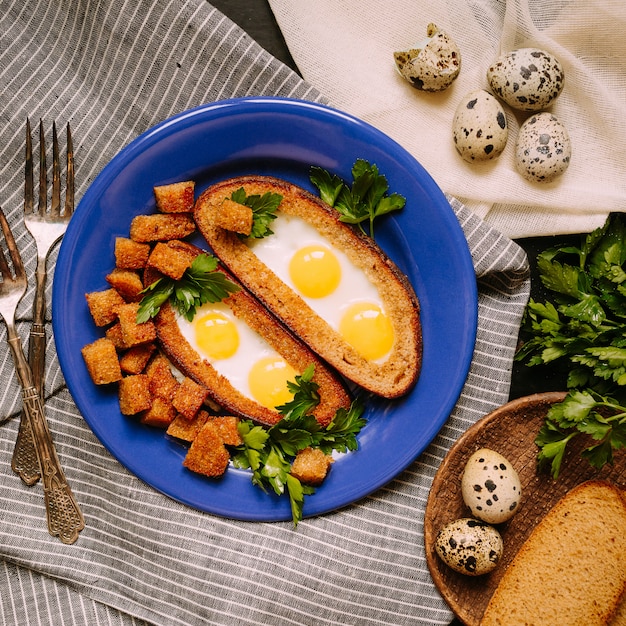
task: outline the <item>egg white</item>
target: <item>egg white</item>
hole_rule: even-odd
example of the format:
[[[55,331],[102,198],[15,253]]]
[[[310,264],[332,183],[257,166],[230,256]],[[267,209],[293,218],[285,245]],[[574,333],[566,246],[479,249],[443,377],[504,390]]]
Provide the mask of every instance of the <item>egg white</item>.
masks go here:
[[[198,308],[193,320],[189,322],[184,316],[177,314],[177,324],[182,334],[195,351],[205,360],[209,362],[214,369],[228,380],[236,390],[248,398],[255,400],[251,392],[248,380],[250,369],[256,362],[265,357],[276,356],[277,352],[259,335],[246,324],[235,316],[226,304],[220,302],[216,303],[207,303]],[[199,347],[195,337],[194,322],[211,311],[218,311],[235,324],[239,337],[239,346],[231,357],[224,359],[216,359],[209,356]]]
[[[384,313],[386,311],[377,289],[371,282],[363,271],[352,263],[345,253],[338,249],[314,227],[299,217],[280,213],[270,226],[274,234],[261,239],[248,239],[248,245],[258,258],[307,303],[313,311],[328,323],[334,330],[338,331],[342,315],[350,305],[359,302],[376,303]],[[290,277],[289,266],[290,260],[297,251],[306,246],[316,244],[331,249],[340,264],[341,272],[341,280],[334,292],[324,297],[318,298],[307,297],[298,290]]]

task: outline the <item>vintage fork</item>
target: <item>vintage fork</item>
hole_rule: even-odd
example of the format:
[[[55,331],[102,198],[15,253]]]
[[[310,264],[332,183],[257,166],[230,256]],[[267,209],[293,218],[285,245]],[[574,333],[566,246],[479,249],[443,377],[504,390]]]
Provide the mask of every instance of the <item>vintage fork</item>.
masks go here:
[[[33,318],[29,339],[29,361],[33,378],[33,384],[44,399],[44,377],[46,340],[45,319],[46,304],[45,291],[47,276],[46,264],[49,253],[54,245],[64,234],[74,209],[74,163],[72,139],[69,122],[67,126],[67,164],[65,206],[61,213],[59,152],[56,125],[53,121],[53,172],[51,204],[49,212],[47,208],[47,174],[45,140],[42,120],[39,124],[40,155],[38,211],[34,209],[34,191],[32,147],[30,122],[27,117],[26,127],[25,183],[24,190],[24,224],[35,240],[37,248],[36,288],[33,309]],[[28,486],[35,484],[40,478],[39,465],[29,424],[22,414],[17,438],[12,459],[12,468]]]
[[[79,532],[84,528],[84,518],[64,475],[51,436],[44,413],[44,407],[40,394],[33,384],[31,370],[23,351],[21,340],[15,328],[15,314],[17,306],[27,289],[27,279],[23,263],[4,213],[0,208],[0,225],[13,266],[13,274],[4,253],[0,247],[0,274],[2,278],[0,285],[0,315],[4,320],[7,330],[8,341],[22,391],[24,413],[32,431],[43,483],[48,529],[51,535],[58,536],[63,543],[71,544],[77,540]]]

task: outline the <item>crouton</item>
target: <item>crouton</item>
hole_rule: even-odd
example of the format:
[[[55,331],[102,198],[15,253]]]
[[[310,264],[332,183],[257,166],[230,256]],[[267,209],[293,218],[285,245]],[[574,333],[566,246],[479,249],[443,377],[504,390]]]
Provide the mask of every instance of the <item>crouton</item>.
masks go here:
[[[138,242],[143,243],[176,239],[181,239],[191,234],[195,229],[195,223],[191,216],[187,214],[153,214],[151,215],[138,215],[132,220],[130,228],[130,235],[132,240]]]
[[[201,410],[196,413],[194,418],[190,420],[180,414],[177,415],[167,428],[167,434],[178,439],[190,442],[194,440],[198,433],[207,421],[211,419],[209,414],[206,410]]]
[[[157,270],[161,273],[175,280],[179,280],[183,275],[186,269],[190,267],[197,254],[186,249],[171,246],[165,243],[159,242],[154,247],[148,259],[147,265]]]
[[[81,351],[89,373],[93,381],[97,385],[102,385],[120,381],[122,378],[122,373],[114,343],[108,339],[103,337],[98,339],[92,343],[84,346]]]
[[[119,387],[118,391],[120,408],[122,415],[133,415],[149,409],[152,405],[152,398],[149,390],[148,377],[144,374],[139,374],[124,377],[119,382]]]
[[[146,370],[147,376],[148,374],[151,393],[155,396],[163,398],[171,401],[180,383],[176,379],[173,374],[168,359],[162,354],[158,354],[149,364]]]
[[[154,187],[154,192],[157,208],[161,213],[183,213],[192,211],[194,203],[194,195],[195,183],[192,181],[186,181]]]
[[[221,476],[225,471],[228,466],[230,455],[223,443],[218,429],[212,420],[208,420],[192,442],[188,452],[183,462],[184,466],[192,471],[211,477]]]
[[[188,419],[193,419],[202,406],[208,395],[208,389],[189,378],[185,377],[177,388],[174,394],[172,400],[174,406],[178,412]]]
[[[253,220],[253,213],[251,208],[247,206],[226,198],[222,202],[220,211],[215,215],[215,225],[230,231],[249,236],[252,230]]]
[[[127,347],[131,347],[142,343],[153,342],[156,338],[156,328],[152,320],[137,324],[137,314],[139,307],[139,303],[126,303],[116,307],[116,309],[121,329],[122,340]]]
[[[124,269],[138,270],[144,267],[150,253],[150,248],[149,244],[136,242],[128,238],[118,237],[115,241],[115,260],[117,268]]]
[[[120,323],[118,321],[107,329],[106,328],[105,335],[115,346],[117,350],[122,350],[127,348],[123,340]]]
[[[156,349],[156,345],[152,343],[148,343],[146,344],[141,344],[128,349],[119,359],[121,369],[124,373],[131,374],[138,374],[143,372],[150,358]]]
[[[323,453],[319,448],[306,448],[297,454],[292,465],[291,474],[301,482],[308,485],[317,486],[323,482],[333,461],[332,457]]]
[[[116,268],[104,278],[123,298],[126,302],[139,302],[142,298],[141,292],[143,289],[143,285],[139,274],[132,270],[122,269]]]
[[[142,415],[140,420],[142,424],[159,428],[167,428],[174,419],[176,415],[176,411],[173,406],[170,400],[159,397],[152,397],[152,403],[150,408],[144,413]]]
[[[85,294],[88,307],[96,326],[101,327],[106,326],[117,319],[116,307],[125,303],[121,295],[115,289],[111,288],[106,290],[92,292]]]
[[[223,443],[230,446],[237,446],[244,443],[238,430],[239,418],[234,416],[219,416],[212,419],[213,424],[216,426],[218,430]]]

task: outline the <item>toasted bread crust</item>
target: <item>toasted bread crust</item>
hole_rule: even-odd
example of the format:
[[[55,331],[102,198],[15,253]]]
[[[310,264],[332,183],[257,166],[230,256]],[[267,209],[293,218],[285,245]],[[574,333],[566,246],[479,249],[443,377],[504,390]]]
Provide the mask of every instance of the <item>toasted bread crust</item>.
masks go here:
[[[234,314],[262,337],[298,372],[302,373],[309,365],[314,364],[315,372],[313,379],[319,386],[320,401],[313,413],[322,426],[328,425],[339,408],[349,408],[351,400],[343,382],[307,347],[290,334],[270,313],[245,290],[241,289],[222,301],[228,305]],[[237,390],[205,360],[199,355],[183,336],[176,321],[176,314],[167,302],[154,319],[160,345],[173,364],[192,380],[206,387],[215,402],[228,411],[266,425],[273,425],[282,419],[282,415],[276,411],[269,409],[246,397]],[[178,242],[174,245],[202,251],[184,242]],[[152,282],[156,276],[148,274],[146,284]]]
[[[398,397],[409,391],[417,380],[421,366],[422,340],[418,300],[408,280],[371,238],[363,236],[351,227],[339,220],[337,212],[305,190],[281,179],[259,176],[246,176],[225,180],[210,187],[197,198],[194,214],[198,228],[222,263],[298,337],[347,378],[375,394],[388,398]],[[396,340],[390,356],[381,364],[368,362],[308,306],[304,300],[275,275],[236,234],[215,226],[214,219],[221,202],[242,186],[248,195],[270,192],[281,194],[283,198],[278,210],[300,217],[313,226],[335,246],[347,255],[354,265],[363,270],[378,291],[393,325]]]

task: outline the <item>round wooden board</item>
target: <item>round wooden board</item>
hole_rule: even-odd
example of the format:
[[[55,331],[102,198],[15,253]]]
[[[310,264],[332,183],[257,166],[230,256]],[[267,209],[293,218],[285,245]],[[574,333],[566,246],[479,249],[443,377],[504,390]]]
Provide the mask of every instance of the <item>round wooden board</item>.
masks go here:
[[[615,454],[615,464],[596,471],[579,454],[590,442],[579,437],[571,443],[563,461],[559,478],[555,482],[548,473],[538,473],[536,465],[537,447],[534,442],[550,405],[563,399],[567,395],[561,391],[531,395],[509,402],[477,422],[452,447],[439,469],[432,484],[425,513],[424,535],[427,563],[436,586],[457,617],[468,626],[478,626],[487,605],[504,571],[536,525],[566,492],[579,483],[594,478],[607,480],[626,490],[626,454],[622,451]],[[498,526],[504,542],[504,554],[497,568],[489,574],[475,577],[458,574],[444,564],[437,556],[434,545],[437,534],[442,527],[455,519],[470,516],[461,495],[461,478],[466,462],[473,452],[482,447],[493,449],[508,459],[518,472],[522,486],[522,500],[518,512],[511,520]]]

